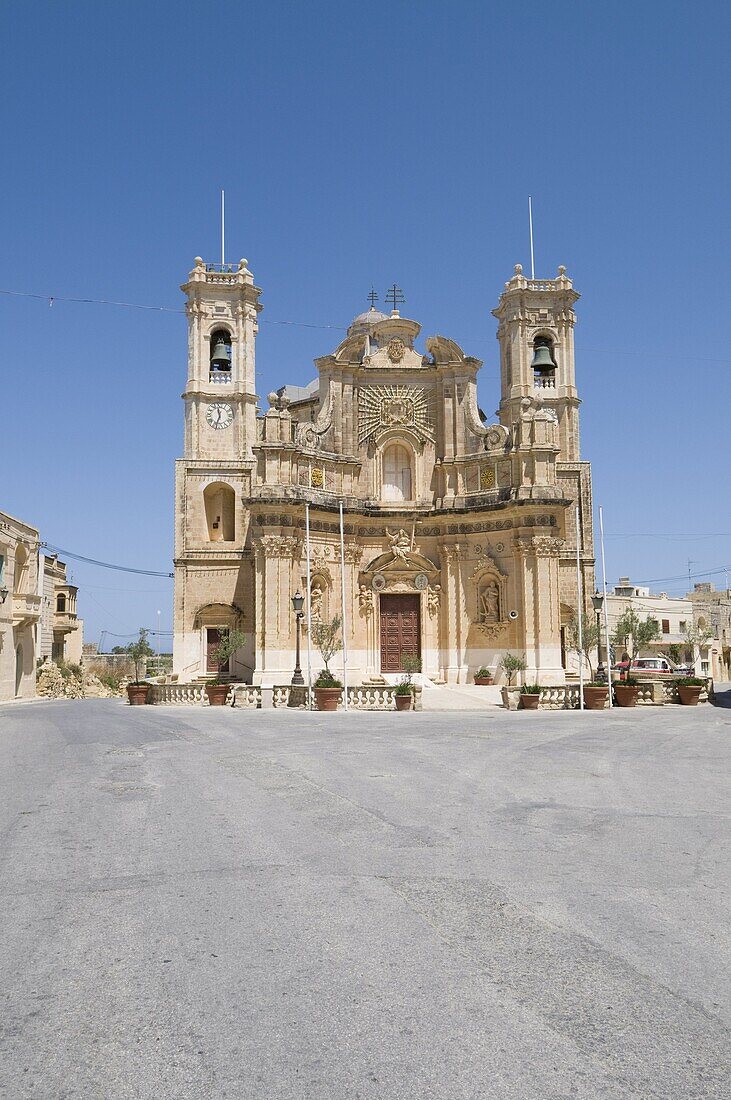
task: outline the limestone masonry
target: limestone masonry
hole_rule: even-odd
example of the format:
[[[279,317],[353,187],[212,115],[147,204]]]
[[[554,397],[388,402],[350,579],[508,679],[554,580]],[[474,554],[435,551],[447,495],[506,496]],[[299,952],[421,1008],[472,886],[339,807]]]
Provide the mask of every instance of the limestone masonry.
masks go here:
[[[476,378],[482,364],[447,337],[431,336],[417,349],[420,325],[394,311],[389,316],[373,308],[355,318],[338,348],[316,361],[318,381],[305,388],[285,386],[269,396],[268,412],[258,416],[255,380],[255,349],[261,292],[243,259],[237,266],[205,264],[199,257],[185,285],[189,331],[184,457],[176,463],[175,598],[174,674],[186,682],[216,671],[213,653],[221,628],[235,627],[247,637],[228,671],[237,678],[264,685],[289,683],[296,655],[291,595],[307,592],[305,503],[311,504],[310,611],[314,621],[340,613],[341,571],[345,572],[349,683],[400,671],[405,654],[420,655],[426,676],[462,684],[483,664],[494,668],[505,650],[526,656],[526,679],[548,684],[566,682],[563,628],[577,610],[576,549],[578,539],[585,594],[594,591],[591,474],[579,451],[579,400],[574,376],[574,306],[579,296],[562,267],[553,280],[527,279],[518,264],[495,309],[500,356],[500,399],[497,423],[488,422],[478,407]],[[345,552],[341,561],[338,509],[342,499],[345,512]]]

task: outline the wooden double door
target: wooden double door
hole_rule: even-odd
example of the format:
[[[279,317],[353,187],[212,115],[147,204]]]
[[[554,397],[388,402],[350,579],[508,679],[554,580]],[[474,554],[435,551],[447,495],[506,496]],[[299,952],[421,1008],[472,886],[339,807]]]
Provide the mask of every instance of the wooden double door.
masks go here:
[[[407,656],[420,657],[420,595],[403,594],[405,595],[380,595],[380,626],[381,672],[396,672],[403,671],[403,658]]]

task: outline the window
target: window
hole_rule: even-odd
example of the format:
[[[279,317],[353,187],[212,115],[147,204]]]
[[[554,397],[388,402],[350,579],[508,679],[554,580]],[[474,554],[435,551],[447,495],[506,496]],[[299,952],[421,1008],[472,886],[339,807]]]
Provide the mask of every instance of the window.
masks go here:
[[[685,633],[687,630],[687,621],[681,620],[679,623],[679,629],[681,633]]]
[[[662,634],[670,634],[670,623],[668,619],[662,619]]]
[[[408,449],[400,444],[393,444],[386,449],[383,456],[383,500],[388,501],[398,502],[412,499],[412,475],[410,455]]]
[[[66,598],[65,594],[61,593],[57,595],[56,604],[56,608],[57,612],[62,613],[66,612]]]

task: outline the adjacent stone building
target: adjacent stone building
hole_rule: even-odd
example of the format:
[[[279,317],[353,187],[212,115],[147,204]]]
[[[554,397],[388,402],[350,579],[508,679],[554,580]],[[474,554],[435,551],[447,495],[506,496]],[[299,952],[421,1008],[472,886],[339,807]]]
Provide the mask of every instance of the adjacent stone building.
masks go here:
[[[579,448],[579,399],[574,370],[574,306],[579,296],[562,267],[554,280],[527,279],[517,265],[493,312],[497,320],[499,406],[496,422],[489,421],[477,405],[477,376],[483,364],[450,338],[436,335],[420,341],[421,325],[394,310],[388,315],[372,308],[356,317],[339,346],[316,361],[317,381],[306,387],[285,386],[270,395],[267,413],[259,416],[255,377],[255,351],[260,294],[245,260],[234,266],[206,264],[198,257],[185,285],[189,333],[183,457],[176,466],[175,597],[174,673],[185,682],[215,672],[213,653],[221,628],[236,627],[247,637],[228,670],[234,676],[265,685],[290,682],[294,662],[295,626],[291,595],[307,591],[305,504],[310,504],[310,610],[314,620],[339,615],[344,572],[349,683],[397,674],[407,653],[420,656],[426,676],[451,683],[465,683],[482,664],[495,668],[506,650],[526,656],[528,680],[564,683],[566,660],[562,629],[577,609],[577,538],[584,593],[594,592],[591,476]],[[344,556],[340,550],[339,503],[345,514]]]
[[[0,701],[33,697],[35,693],[36,669],[35,653],[37,628],[41,612],[41,596],[39,592],[39,533],[37,529],[5,513],[0,512]]]
[[[77,664],[81,663],[83,648],[83,621],[77,616],[77,603],[78,587],[68,582],[66,564],[55,555],[41,556],[42,600],[40,628],[38,634],[37,656],[41,659],[51,658],[55,663],[60,661]]]

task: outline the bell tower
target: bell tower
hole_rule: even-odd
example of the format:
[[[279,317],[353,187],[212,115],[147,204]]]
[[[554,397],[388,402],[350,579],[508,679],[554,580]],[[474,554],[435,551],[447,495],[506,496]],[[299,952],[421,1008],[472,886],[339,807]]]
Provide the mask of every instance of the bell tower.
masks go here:
[[[543,280],[524,277],[521,264],[517,264],[512,278],[506,283],[497,308],[492,312],[499,322],[497,337],[501,354],[501,399],[498,413],[501,423],[509,429],[518,421],[526,398],[534,399],[555,412],[559,424],[560,462],[577,462],[580,457],[579,428],[579,399],[575,383],[573,328],[576,320],[573,306],[580,296],[574,289],[564,267],[560,265],[556,279]]]
[[[207,264],[196,256],[195,265],[182,289],[187,298],[186,311],[188,319],[188,377],[183,397],[185,404],[185,432],[184,455],[186,459],[234,460],[251,458],[256,429],[255,354],[260,288],[256,287],[245,258],[237,264]]]

